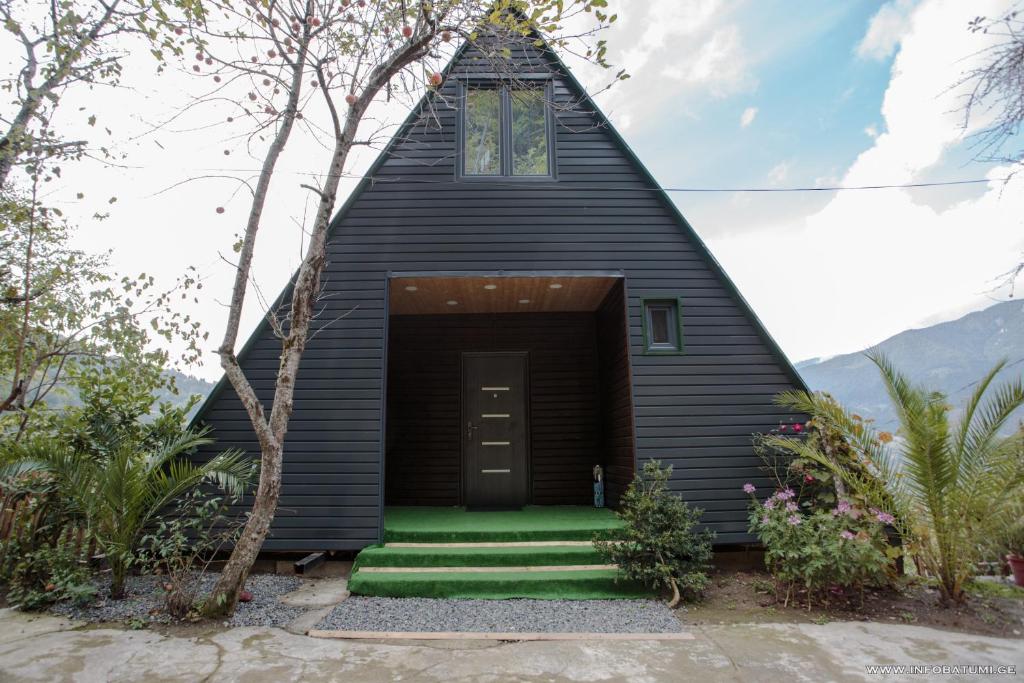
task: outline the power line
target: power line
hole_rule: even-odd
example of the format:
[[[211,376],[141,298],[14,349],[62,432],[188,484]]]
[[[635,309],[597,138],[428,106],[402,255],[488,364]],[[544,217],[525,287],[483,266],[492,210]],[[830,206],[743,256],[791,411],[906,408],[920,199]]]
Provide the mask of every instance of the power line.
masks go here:
[[[650,187],[596,185],[590,186],[573,183],[572,189],[587,189],[605,191],[661,191],[673,193],[771,193],[826,192],[927,188],[979,184],[1006,181],[1010,178],[979,178],[958,180],[894,184],[876,184],[849,186],[807,186],[766,188],[762,187]],[[464,184],[457,179],[438,180],[405,176],[384,176],[362,175],[343,173],[342,178],[358,180],[367,180],[379,185],[404,183],[442,185]],[[196,168],[196,172],[258,173],[260,169],[224,168]],[[522,182],[509,182],[496,179],[492,181],[484,181],[487,185],[523,189]],[[322,176],[323,174],[310,172],[289,170],[277,172],[307,176]],[[543,189],[557,189],[560,185],[552,185]]]
[[[756,192],[760,193],[783,192],[819,192],[873,190],[888,189],[905,189],[963,185],[1005,181],[1006,177],[999,179],[976,179],[897,184],[886,184],[851,186],[841,186],[773,188],[664,188],[666,192]]]

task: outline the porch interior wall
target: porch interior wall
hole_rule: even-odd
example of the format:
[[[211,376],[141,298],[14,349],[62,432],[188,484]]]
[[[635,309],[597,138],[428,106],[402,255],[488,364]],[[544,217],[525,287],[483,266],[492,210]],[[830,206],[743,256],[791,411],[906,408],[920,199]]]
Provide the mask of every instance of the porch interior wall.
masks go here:
[[[622,494],[632,480],[635,470],[635,443],[633,402],[624,288],[620,282],[611,289],[595,315],[597,336],[603,456],[605,470],[606,502],[609,506],[617,506]]]
[[[389,335],[385,472],[385,504],[390,505],[460,505],[461,431],[460,405],[462,352],[528,351],[530,376],[529,405],[531,425],[531,503],[539,505],[586,505],[592,501],[591,471],[595,464],[604,464],[605,450],[602,441],[600,386],[598,364],[598,315],[592,312],[469,315],[391,315]]]

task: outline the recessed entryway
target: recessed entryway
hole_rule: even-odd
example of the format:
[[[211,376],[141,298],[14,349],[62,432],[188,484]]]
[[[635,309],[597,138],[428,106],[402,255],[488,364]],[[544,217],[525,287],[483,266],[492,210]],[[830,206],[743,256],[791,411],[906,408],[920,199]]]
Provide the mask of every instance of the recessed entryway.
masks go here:
[[[390,505],[462,505],[480,509],[517,508],[526,505],[593,505],[593,467],[604,468],[608,503],[613,506],[633,475],[635,458],[624,279],[610,274],[465,275],[394,275],[389,285],[385,435],[385,504]]]

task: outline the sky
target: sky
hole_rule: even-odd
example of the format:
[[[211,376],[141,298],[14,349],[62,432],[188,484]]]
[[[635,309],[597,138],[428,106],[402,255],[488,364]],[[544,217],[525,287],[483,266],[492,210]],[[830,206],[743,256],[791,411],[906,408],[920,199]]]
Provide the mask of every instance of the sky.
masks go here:
[[[955,187],[827,192],[671,192],[671,196],[792,362],[860,350],[903,330],[951,319],[1006,298],[1007,291],[988,291],[1024,254],[1024,174],[1005,184],[1006,168],[976,161],[959,112],[963,89],[951,88],[992,38],[968,32],[967,24],[975,15],[998,14],[1011,0],[917,0],[820,2],[811,0],[611,0],[620,17],[606,36],[611,61],[631,74],[596,99],[658,181],[666,188],[779,188],[874,185],[989,178],[990,183]],[[124,81],[132,88],[74,93],[62,108],[61,121],[72,136],[76,129],[107,140],[125,159],[115,165],[86,162],[67,167],[62,180],[47,187],[46,199],[79,224],[78,245],[91,251],[111,250],[112,267],[124,273],[149,273],[168,286],[189,266],[197,267],[204,284],[199,303],[183,303],[211,334],[207,362],[187,371],[210,380],[220,376],[213,350],[222,334],[233,270],[227,261],[247,208],[238,180],[257,167],[258,149],[250,150],[226,120],[234,103],[217,101],[180,113],[196,82],[174,68],[158,77],[144,53],[128,59]],[[264,299],[273,299],[297,266],[303,245],[302,219],[313,203],[300,185],[325,164],[326,150],[307,134],[285,153],[259,238],[253,277]],[[599,90],[610,74],[569,60],[588,89]],[[243,321],[243,341],[263,313],[259,296],[250,296]],[[376,109],[375,118],[397,123],[405,113],[400,102]],[[377,152],[362,148],[349,169],[356,176],[368,166]],[[342,187],[343,197],[356,183],[348,179]],[[101,222],[91,218],[98,211],[111,214]]]

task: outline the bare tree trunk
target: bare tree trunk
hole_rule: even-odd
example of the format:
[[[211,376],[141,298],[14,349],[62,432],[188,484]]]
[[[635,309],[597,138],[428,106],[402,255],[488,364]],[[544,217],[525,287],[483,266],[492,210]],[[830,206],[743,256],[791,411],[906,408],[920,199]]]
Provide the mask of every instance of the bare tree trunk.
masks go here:
[[[27,128],[30,120],[36,114],[43,95],[42,89],[30,89],[27,93],[7,132],[0,140],[0,188],[5,187],[7,178],[13,167],[15,162],[25,148],[24,139],[27,134]],[[34,78],[37,68],[34,51],[29,50],[23,78],[29,85]]]
[[[681,595],[677,583],[674,578],[670,577],[670,586],[672,590],[672,597],[668,605],[669,608],[672,609],[676,608],[679,604],[681,600]]]
[[[259,481],[250,516],[204,609],[208,615],[229,614],[234,610],[238,596],[272,523],[279,498],[283,465],[283,431],[277,433],[267,418],[262,404],[244,373],[234,352],[258,231],[270,184],[278,161],[290,136],[298,109],[309,37],[307,29],[303,36],[294,62],[288,100],[281,124],[264,159],[254,195],[239,255],[225,335],[218,352],[226,376],[240,398],[253,426],[261,451]],[[280,387],[290,348],[285,339],[276,385]],[[277,411],[279,398],[275,395],[273,412]],[[312,5],[311,0],[307,5],[308,14]],[[290,329],[289,338],[295,333]]]
[[[33,185],[25,261],[25,269],[23,282],[24,304],[21,328],[14,360],[14,372],[12,380],[12,388],[8,398],[0,406],[0,413],[24,405],[24,397],[28,389],[26,378],[22,376],[22,368],[24,364],[25,349],[30,325],[31,305],[32,264],[34,244],[37,191],[37,180]]]
[[[255,235],[251,215],[242,250],[245,268],[239,265],[229,319],[228,334],[219,352],[226,372],[247,407],[261,445],[261,464],[259,484],[250,517],[210,597],[205,611],[209,615],[231,613],[273,521],[280,495],[284,440],[293,409],[295,382],[300,362],[305,348],[326,261],[326,241],[342,173],[363,115],[374,98],[394,74],[423,55],[430,38],[429,34],[420,38],[371,71],[366,87],[360,97],[349,106],[344,125],[328,91],[324,91],[334,128],[335,144],[324,187],[317,191],[320,198],[309,246],[298,271],[293,289],[288,333],[282,341],[282,352],[269,421],[264,418],[262,406],[243,374],[233,351]],[[302,73],[297,68],[292,91],[296,104]],[[262,173],[257,194],[261,207],[266,195]],[[265,166],[267,185],[274,168]],[[295,111],[290,98],[289,111],[293,120]],[[326,83],[321,73],[319,83]]]

